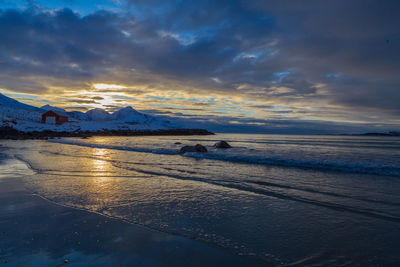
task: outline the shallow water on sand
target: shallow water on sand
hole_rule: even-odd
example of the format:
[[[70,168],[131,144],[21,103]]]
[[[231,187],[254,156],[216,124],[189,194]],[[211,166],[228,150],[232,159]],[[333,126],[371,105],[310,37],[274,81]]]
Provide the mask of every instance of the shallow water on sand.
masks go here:
[[[215,136],[189,137],[96,137],[87,139],[73,138],[56,139],[48,141],[3,141],[2,146],[10,148],[4,151],[24,163],[32,170],[32,175],[24,176],[31,190],[43,197],[60,204],[92,211],[142,225],[154,229],[204,241],[227,249],[241,255],[250,255],[275,264],[322,265],[388,265],[400,262],[400,252],[397,245],[400,239],[400,137],[305,136],[220,134]],[[188,153],[182,156],[177,153],[181,145],[202,143],[210,149],[208,153]],[[234,148],[226,150],[211,148],[217,140],[227,140]]]

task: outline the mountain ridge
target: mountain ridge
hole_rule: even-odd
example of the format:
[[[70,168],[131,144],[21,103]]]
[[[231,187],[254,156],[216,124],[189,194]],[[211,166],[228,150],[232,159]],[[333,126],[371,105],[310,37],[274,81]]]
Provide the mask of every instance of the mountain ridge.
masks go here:
[[[78,120],[87,121],[110,121],[115,120],[125,122],[132,122],[145,123],[148,121],[155,120],[152,116],[142,113],[129,106],[124,107],[112,113],[100,108],[94,108],[89,110],[85,112],[77,111],[67,111],[61,108],[47,104],[39,108],[31,105],[25,104],[14,99],[6,96],[0,93],[0,106],[18,109],[34,111],[41,112],[45,112],[51,110],[62,115],[66,115]]]
[[[96,108],[89,110],[85,113],[80,111],[68,111],[48,104],[41,107],[41,108],[22,103],[16,100],[6,96],[0,93],[0,115],[2,119],[0,122],[2,126],[9,126],[22,131],[67,131],[89,131],[112,130],[143,130],[176,129],[182,128],[180,125],[172,124],[167,120],[142,113],[136,110],[131,106],[124,107],[112,113],[100,108]],[[42,123],[42,115],[49,110],[69,117],[69,122],[59,125],[55,125]]]

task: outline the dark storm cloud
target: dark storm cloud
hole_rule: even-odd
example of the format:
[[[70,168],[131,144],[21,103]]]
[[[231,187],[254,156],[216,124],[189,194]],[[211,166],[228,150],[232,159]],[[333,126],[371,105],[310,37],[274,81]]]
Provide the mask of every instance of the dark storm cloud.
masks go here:
[[[274,99],[285,103],[318,101],[369,112],[383,112],[399,115],[400,105],[400,79],[398,73],[400,66],[400,20],[397,13],[400,8],[400,1],[346,0],[330,1],[304,0],[282,1],[275,0],[267,1],[192,1],[125,0],[125,12],[118,13],[99,11],[83,16],[68,9],[48,10],[36,7],[24,10],[0,10],[0,87],[29,92],[42,92],[48,89],[39,77],[46,79],[73,80],[84,85],[100,77],[128,82],[154,83],[163,84],[164,78],[191,88],[238,95],[254,99],[269,100]]]
[[[321,1],[291,1],[289,5],[285,5],[285,1],[269,1],[265,3],[256,2],[249,4],[253,7],[269,13],[276,18],[277,28],[282,29],[282,34],[279,35],[280,47],[285,56],[281,60],[306,72],[309,79],[326,84],[333,95],[333,101],[351,105],[382,108],[391,110],[400,109],[398,101],[400,94],[395,88],[399,88],[400,84],[398,73],[400,66],[400,34],[398,30],[400,26],[400,20],[397,15],[400,5],[399,1],[348,1],[340,0],[331,2]],[[329,73],[341,73],[337,77],[333,76],[329,78]]]
[[[188,76],[192,75],[204,81],[209,76],[217,76],[222,83],[212,85],[220,89],[233,89],[237,84],[244,83],[265,87],[265,94],[276,84],[294,89],[289,96],[309,96],[316,93],[315,83],[325,84],[330,93],[330,102],[359,107],[383,109],[390,112],[399,111],[400,85],[398,74],[400,67],[400,20],[397,15],[400,5],[399,1],[376,1],[366,0],[346,1],[342,0],[329,2],[308,0],[302,1],[275,1],[177,1],[173,7],[165,5],[162,1],[129,1],[132,5],[141,7],[147,14],[162,13],[157,17],[159,21],[167,21],[165,29],[180,32],[192,32],[198,35],[199,41],[187,48],[174,51],[173,58],[157,65],[159,71],[166,69],[173,73],[177,71]],[[275,78],[273,74],[290,70],[287,76],[280,79]],[[326,78],[332,73],[341,73],[339,77]]]

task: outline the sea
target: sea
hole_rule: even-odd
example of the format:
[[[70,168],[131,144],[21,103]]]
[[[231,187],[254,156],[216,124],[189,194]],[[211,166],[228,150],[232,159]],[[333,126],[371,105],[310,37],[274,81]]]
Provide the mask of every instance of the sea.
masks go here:
[[[207,243],[227,250],[235,254],[251,257],[276,266],[400,266],[400,137],[311,135],[217,134],[205,136],[156,136],[69,138],[23,141],[1,141],[2,150],[14,161],[5,167],[11,173],[20,175],[32,193],[60,205],[86,210],[152,229]],[[181,146],[201,144],[207,147],[207,153],[194,152],[179,154]],[[233,147],[229,149],[213,148],[214,143],[222,140],[226,141]]]

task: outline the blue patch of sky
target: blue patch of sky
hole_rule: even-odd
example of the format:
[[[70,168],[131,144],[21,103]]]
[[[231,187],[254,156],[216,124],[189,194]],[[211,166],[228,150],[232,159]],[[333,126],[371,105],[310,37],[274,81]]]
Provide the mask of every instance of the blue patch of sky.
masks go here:
[[[165,37],[174,39],[180,43],[181,45],[186,46],[190,45],[196,42],[196,37],[194,34],[186,33],[176,33],[172,32],[160,31],[160,33],[161,37],[165,38]]]
[[[240,110],[241,112],[241,114],[249,116],[253,115],[257,115],[257,112],[253,110]]]
[[[54,0],[38,0],[34,1],[20,0],[6,0],[4,1],[0,1],[0,8],[5,9],[21,9],[28,8],[36,6],[47,9],[56,10],[66,8],[68,8],[81,14],[81,15],[85,15],[101,10],[105,10],[114,11],[119,10],[120,6],[117,1],[109,0]]]
[[[251,112],[253,111],[248,110],[244,111],[242,107],[236,106],[226,106],[224,107],[217,107],[207,108],[207,110],[214,111],[220,111],[227,112],[238,111],[238,112],[240,111],[242,113]]]
[[[263,55],[263,51],[258,51],[260,52],[242,52],[235,57],[234,57],[233,61],[236,62],[240,60],[256,60],[262,56]]]
[[[127,100],[137,101],[139,99],[136,99],[136,98],[123,95],[112,95],[113,100],[114,99]]]
[[[339,78],[341,75],[340,73],[327,73],[325,76],[326,78],[331,79]]]
[[[251,54],[257,58],[257,59],[263,55],[265,53],[262,51],[258,51],[260,52],[252,52]]]
[[[179,100],[184,100],[192,102],[196,102],[203,103],[205,102],[210,103],[214,103],[218,102],[215,97],[210,97],[212,98],[201,98],[203,99],[197,98],[191,98],[185,99],[187,98],[179,98]]]
[[[181,43],[189,45],[195,42],[198,37],[194,34],[188,33],[178,33],[179,37],[179,38],[181,41]]]
[[[35,100],[39,98],[39,96],[27,94],[13,93],[5,92],[2,90],[0,90],[0,92],[12,98],[19,98],[30,99]]]
[[[214,37],[216,33],[216,29],[215,29],[211,27],[207,27],[201,28],[197,30],[193,28],[190,32],[182,30],[178,28],[172,27],[171,31],[167,30],[161,31],[163,32],[162,36],[167,36],[175,38],[182,45],[187,46],[195,43],[199,40],[201,39],[206,40],[212,39]]]
[[[208,103],[214,103],[218,102],[216,99],[216,97],[212,97],[208,99],[207,102]]]
[[[284,71],[282,72],[277,72],[273,73],[274,76],[280,78],[284,78],[291,74],[291,72],[289,71]]]
[[[158,96],[150,95],[151,96],[146,96],[146,98],[152,99],[156,100],[167,101],[171,100],[171,98]]]

